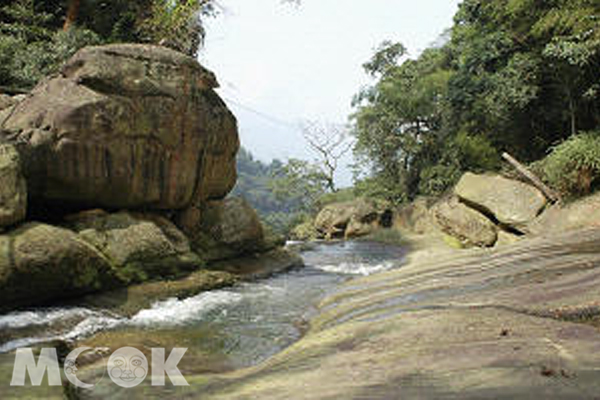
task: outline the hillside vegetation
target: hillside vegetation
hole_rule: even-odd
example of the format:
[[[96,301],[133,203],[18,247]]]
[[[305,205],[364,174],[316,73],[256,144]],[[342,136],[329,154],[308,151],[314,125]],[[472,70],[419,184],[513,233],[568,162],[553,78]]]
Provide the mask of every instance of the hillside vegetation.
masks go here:
[[[452,28],[440,39],[444,43],[425,50],[418,58],[407,58],[408,52],[401,43],[384,42],[363,68],[377,80],[375,84],[360,91],[354,101],[356,110],[351,118],[357,143],[355,151],[360,160],[359,169],[364,174],[357,186],[360,193],[385,197],[396,202],[411,200],[418,195],[438,195],[453,185],[464,171],[494,170],[500,168],[500,153],[506,150],[522,161],[530,162],[543,158],[552,150],[551,160],[540,170],[548,181],[566,191],[587,192],[594,188],[600,154],[594,151],[599,141],[600,109],[600,2],[593,0],[561,0],[542,2],[531,0],[465,0],[460,6]],[[564,145],[559,144],[570,137]]]

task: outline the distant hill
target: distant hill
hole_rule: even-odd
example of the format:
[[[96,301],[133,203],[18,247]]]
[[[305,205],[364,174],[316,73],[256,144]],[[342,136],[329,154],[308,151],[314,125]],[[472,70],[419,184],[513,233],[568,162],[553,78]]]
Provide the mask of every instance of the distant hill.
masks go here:
[[[298,199],[284,199],[276,197],[271,188],[270,183],[275,176],[280,172],[284,165],[280,160],[274,160],[268,164],[254,158],[248,150],[241,148],[238,154],[237,160],[238,178],[237,183],[233,191],[233,195],[243,197],[256,209],[263,220],[277,232],[284,234],[289,230],[290,226],[300,218]]]

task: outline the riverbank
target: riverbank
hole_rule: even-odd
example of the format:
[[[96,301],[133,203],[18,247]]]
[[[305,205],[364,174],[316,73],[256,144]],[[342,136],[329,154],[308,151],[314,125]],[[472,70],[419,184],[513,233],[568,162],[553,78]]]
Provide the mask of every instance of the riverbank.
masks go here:
[[[163,347],[169,352],[174,347],[189,348],[179,367],[186,376],[201,376],[226,373],[259,364],[296,342],[308,331],[310,321],[317,312],[317,302],[333,293],[341,285],[356,276],[367,275],[399,267],[404,263],[405,249],[380,243],[339,241],[332,243],[312,243],[301,250],[301,260],[306,266],[279,271],[265,269],[264,257],[216,266],[224,271],[194,273],[190,279],[160,283],[148,283],[128,288],[121,292],[90,296],[85,301],[59,307],[33,309],[0,316],[0,327],[4,335],[0,337],[0,353],[28,345],[35,347],[60,345],[66,348],[89,346],[98,350],[82,355],[78,360],[81,380],[95,382],[95,372],[102,369],[102,357],[123,346],[134,346],[149,356],[150,348]],[[103,397],[120,396],[107,379],[92,395]],[[27,398],[29,391],[7,387],[0,390],[0,397]],[[0,364],[9,382],[14,353],[0,355]],[[196,290],[206,284],[218,283],[228,286],[195,294]],[[230,282],[229,275],[234,274],[239,266],[243,267],[235,282]],[[277,254],[273,254],[272,265],[279,265]],[[60,395],[60,390],[49,390],[48,394]],[[159,392],[168,398],[176,394]]]
[[[589,229],[528,240],[513,245],[491,250],[457,251],[443,255],[425,248],[414,252],[409,263],[399,269],[349,281],[320,303],[316,317],[312,319],[308,333],[297,343],[257,366],[228,373],[200,374],[188,377],[191,387],[161,393],[167,397],[200,396],[204,399],[305,399],[472,398],[529,398],[534,395],[546,398],[591,398],[600,392],[600,332],[598,328],[600,313],[597,290],[600,280],[600,229]],[[146,388],[127,391],[127,398],[142,398],[148,393]]]

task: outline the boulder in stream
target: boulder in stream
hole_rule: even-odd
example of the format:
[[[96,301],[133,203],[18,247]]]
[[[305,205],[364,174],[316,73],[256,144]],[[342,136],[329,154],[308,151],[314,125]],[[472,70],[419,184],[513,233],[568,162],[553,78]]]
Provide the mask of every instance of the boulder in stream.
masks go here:
[[[203,265],[201,258],[191,251],[190,244],[186,236],[170,221],[158,215],[127,212],[122,212],[110,214],[101,210],[92,210],[67,217],[69,227],[79,234],[80,238],[101,251],[111,262],[115,274],[119,281],[125,284],[145,281],[154,277],[169,277],[181,275],[183,272],[193,270]]]
[[[178,224],[190,238],[193,249],[208,261],[214,261],[228,259],[263,251],[267,245],[265,239],[265,231],[257,213],[244,199],[234,197],[219,201],[210,201],[201,209],[193,207],[181,213],[178,219]]]
[[[373,201],[361,198],[353,201],[330,204],[324,207],[315,218],[314,226],[321,236],[326,239],[339,238],[353,238],[367,235],[381,227],[391,227],[393,222],[392,213],[388,208]]]
[[[110,260],[97,249],[70,230],[39,223],[27,223],[5,235],[0,235],[0,309],[10,309],[23,305],[42,304],[47,301],[68,298],[99,290],[109,282],[112,266]]]
[[[214,75],[192,58],[166,48],[148,45],[115,44],[81,49],[65,66],[60,73],[44,80],[22,101],[18,103],[4,121],[5,139],[17,144],[21,154],[31,198],[43,203],[55,203],[62,207],[71,206],[81,209],[98,208],[123,208],[180,209],[206,200],[224,198],[236,181],[235,158],[239,143],[235,118],[213,89],[217,86]]]

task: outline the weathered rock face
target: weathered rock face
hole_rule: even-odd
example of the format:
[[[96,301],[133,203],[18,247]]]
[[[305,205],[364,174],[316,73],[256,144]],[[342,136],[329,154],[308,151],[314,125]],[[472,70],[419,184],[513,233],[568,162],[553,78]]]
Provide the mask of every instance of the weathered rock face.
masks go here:
[[[0,143],[0,230],[4,227],[13,225],[19,222],[25,218],[27,210],[27,190],[26,183],[22,174],[19,156],[15,148],[11,145]]]
[[[109,214],[100,210],[96,210],[78,214],[68,218],[70,227],[78,233],[80,238],[96,248],[103,253],[113,266],[115,276],[124,284],[146,281],[150,278],[160,276],[177,276],[183,271],[195,269],[202,265],[200,258],[191,251],[188,239],[169,221],[157,215],[141,214],[122,212],[114,214]]]
[[[431,212],[431,208],[433,205],[434,199],[423,197],[422,198],[418,198],[410,204],[404,205],[395,210],[393,224],[394,228],[403,231],[408,231],[417,234],[423,234],[432,232],[438,230]]]
[[[0,95],[0,111],[1,111],[8,108],[12,106],[18,102],[15,98],[7,95],[1,94]]]
[[[454,197],[440,202],[433,207],[432,212],[436,220],[442,231],[450,235],[459,239],[463,244],[484,247],[491,247],[496,243],[498,235],[498,229],[490,220],[480,213],[459,202],[457,198]]]
[[[521,182],[512,180],[496,175],[478,175],[470,173],[465,173],[455,188],[455,193],[459,198],[470,206],[496,218],[500,224],[520,230],[524,228],[527,224],[536,218],[546,205],[547,201],[543,194],[533,187]]]
[[[364,199],[360,199],[355,201],[331,204],[323,208],[316,217],[314,224],[315,227],[322,237],[329,239],[334,238],[352,238],[367,235],[380,227],[385,226],[390,227],[392,223],[392,217],[389,211],[383,209],[373,202]]]
[[[600,226],[600,194],[595,194],[564,206],[558,205],[554,205],[545,210],[543,214],[527,226],[527,233],[534,235],[545,235],[557,232],[561,232],[590,227],[596,227]]]
[[[201,210],[186,210],[180,218],[179,225],[190,238],[193,249],[209,261],[228,259],[263,250],[265,246],[265,236],[262,224],[257,214],[243,198],[229,198],[222,201],[211,201]]]
[[[28,223],[5,235],[0,235],[0,309],[13,308],[17,306],[42,303],[46,301],[71,297],[100,289],[110,274],[111,266],[109,261],[95,248],[81,239],[78,235],[69,230],[38,223]]]
[[[165,48],[146,45],[110,45],[82,49],[66,64],[61,73],[40,83],[27,98],[18,104],[3,127],[10,132],[9,139],[19,145],[18,149],[22,153],[31,196],[37,200],[71,203],[82,207],[180,209],[205,200],[223,198],[236,182],[235,157],[239,144],[235,118],[212,89],[217,85],[213,75],[191,58]]]

